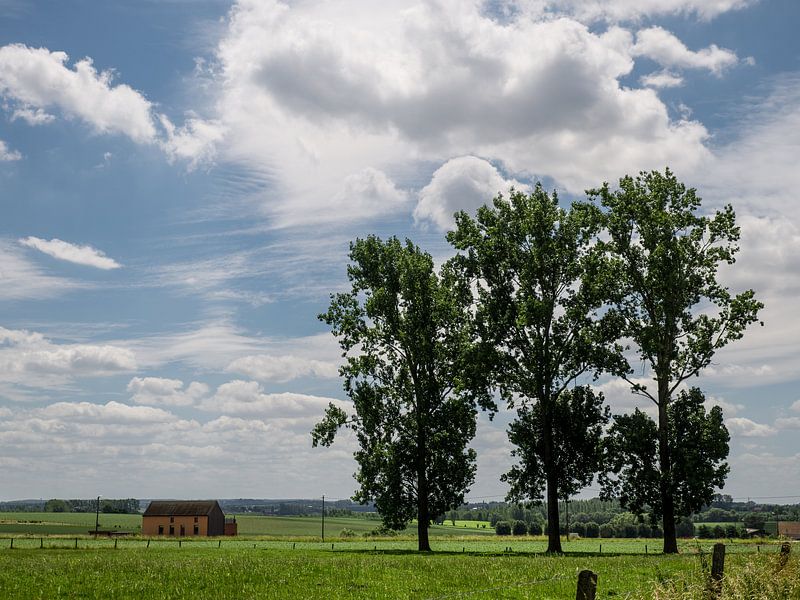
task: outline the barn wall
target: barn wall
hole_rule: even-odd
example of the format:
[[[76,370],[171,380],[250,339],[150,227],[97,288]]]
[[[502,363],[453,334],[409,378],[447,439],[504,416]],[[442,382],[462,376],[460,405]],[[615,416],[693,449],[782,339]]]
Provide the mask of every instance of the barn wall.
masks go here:
[[[209,533],[209,518],[205,515],[199,515],[195,524],[195,516],[177,516],[173,517],[165,516],[143,516],[142,529],[142,535],[149,536],[159,536],[158,532],[159,526],[163,526],[163,533],[160,535],[179,537],[181,536],[181,524],[184,528],[184,537],[194,537],[194,526],[198,525],[198,531],[197,536],[222,535],[218,534]],[[174,527],[174,532],[170,534],[170,526]],[[173,519],[172,523],[169,519]]]

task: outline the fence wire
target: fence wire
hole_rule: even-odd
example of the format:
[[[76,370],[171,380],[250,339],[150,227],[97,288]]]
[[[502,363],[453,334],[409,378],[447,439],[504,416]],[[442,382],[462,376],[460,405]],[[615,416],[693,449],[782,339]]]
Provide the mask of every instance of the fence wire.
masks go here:
[[[521,587],[546,584],[568,580],[575,581],[576,579],[574,575],[570,576],[562,575],[564,576],[556,576],[548,578],[517,582],[513,584],[492,587],[478,590],[474,590],[450,593],[442,595],[426,598],[426,600],[441,600],[447,598],[460,598],[497,591]]]

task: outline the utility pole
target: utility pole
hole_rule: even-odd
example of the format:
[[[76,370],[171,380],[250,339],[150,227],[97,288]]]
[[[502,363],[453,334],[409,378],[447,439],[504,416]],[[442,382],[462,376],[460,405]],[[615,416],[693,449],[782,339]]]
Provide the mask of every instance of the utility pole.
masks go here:
[[[100,500],[100,496],[97,497],[96,510],[96,521],[95,534],[95,538],[97,538],[98,534],[99,526],[99,522]]]
[[[323,493],[322,498],[322,533],[321,538],[322,536],[322,542],[324,542],[325,526],[325,496]]]

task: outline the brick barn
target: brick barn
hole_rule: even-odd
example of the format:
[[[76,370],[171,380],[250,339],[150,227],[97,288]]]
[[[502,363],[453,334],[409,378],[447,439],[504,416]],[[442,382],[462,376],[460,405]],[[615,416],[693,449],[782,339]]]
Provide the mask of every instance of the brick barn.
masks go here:
[[[786,538],[796,540],[800,540],[800,521],[774,521],[764,523],[764,529],[768,535]]]
[[[217,501],[171,501],[152,501],[143,514],[142,531],[143,536],[173,536],[182,537],[236,535],[236,525],[235,520],[227,519]]]

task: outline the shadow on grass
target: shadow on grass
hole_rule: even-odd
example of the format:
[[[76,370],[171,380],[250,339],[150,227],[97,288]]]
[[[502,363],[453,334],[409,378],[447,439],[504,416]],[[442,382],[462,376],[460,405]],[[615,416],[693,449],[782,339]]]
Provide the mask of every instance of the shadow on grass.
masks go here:
[[[648,553],[614,552],[570,552],[557,554],[544,552],[508,551],[463,551],[441,550],[427,552],[410,549],[344,549],[338,550],[322,549],[321,551],[340,554],[368,555],[405,556],[464,556],[487,557],[517,557],[540,558],[569,558],[574,557],[578,558],[595,557],[645,557],[668,556],[661,553],[652,552]]]

